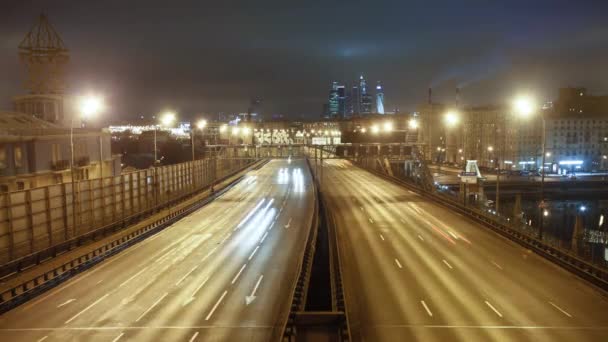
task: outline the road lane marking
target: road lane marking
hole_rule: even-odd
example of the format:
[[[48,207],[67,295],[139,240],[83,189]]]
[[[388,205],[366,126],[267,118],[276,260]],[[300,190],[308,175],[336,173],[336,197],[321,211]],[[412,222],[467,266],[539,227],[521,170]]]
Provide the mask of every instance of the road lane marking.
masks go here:
[[[209,279],[211,277],[207,276],[199,286],[194,290],[190,296],[182,305],[182,306],[186,306],[187,305],[195,299],[195,296],[198,292],[206,283]]]
[[[570,318],[572,318],[572,316],[567,312],[552,302],[549,301],[548,303],[550,304],[565,315],[569,317]]]
[[[236,231],[237,230],[255,213],[256,213],[260,206],[264,203],[266,199],[262,199],[246,216],[237,226],[234,230]]]
[[[268,234],[268,231],[266,231],[262,238],[261,237],[260,243],[264,243],[263,242]]]
[[[503,317],[501,313],[490,303],[487,301],[485,301],[485,304],[489,307],[501,318]]]
[[[289,228],[292,221],[292,220],[291,216],[288,222],[285,226],[286,229]]]
[[[189,342],[191,342],[195,341],[199,333],[198,330],[197,333],[196,331],[190,339]]]
[[[204,261],[210,256],[217,250],[217,246],[215,246],[211,251],[207,253],[203,259],[200,261],[202,262]]]
[[[224,239],[222,240],[220,244],[222,244],[230,237],[232,233],[228,233]]]
[[[418,238],[422,241],[424,241],[423,237],[420,235],[418,235]]]
[[[136,322],[140,321],[145,315],[149,312],[165,298],[168,294],[166,291],[159,299],[155,302],[136,319]]]
[[[402,266],[399,261],[395,258],[394,260],[397,266],[398,266],[401,270]]]
[[[124,332],[121,332],[117,337],[112,340],[112,342],[116,342],[119,341],[124,334]]]
[[[259,244],[253,251],[248,258],[248,261],[250,261],[253,257],[259,248],[260,246]]]
[[[205,319],[207,321],[211,318],[214,312],[222,301],[226,295],[228,291],[226,289],[221,296],[215,304]]]
[[[448,267],[451,269],[453,269],[453,267],[444,259],[443,258],[443,263]]]
[[[105,295],[101,297],[91,304],[66,321],[65,324],[68,324],[75,319],[85,312],[87,311],[95,305],[100,302],[104,299],[109,296],[109,293],[106,293]]]
[[[43,337],[38,340],[37,341],[37,342],[41,342],[47,339],[48,337],[48,335],[47,335]]]
[[[374,222],[372,218],[368,218],[369,222],[373,224]]]
[[[66,305],[71,303],[72,302],[76,300],[77,299],[71,299],[67,300],[67,301],[63,303],[58,305],[57,308],[59,308]]]
[[[385,241],[385,239],[382,234],[379,234],[380,238],[384,241]]]
[[[102,282],[103,282],[104,279],[100,280],[95,284],[98,285]]]
[[[239,271],[232,280],[231,283],[232,284],[234,284],[243,271],[247,265],[248,264],[243,264],[243,265],[240,269]]]
[[[500,265],[493,261],[491,261],[492,264],[498,268],[498,269],[503,270],[503,269]]]
[[[245,298],[246,305],[248,305],[256,299],[256,297],[255,295],[260,284],[263,278],[263,274],[262,276],[261,274],[253,289],[250,295]]]
[[[421,302],[421,303],[425,309],[428,315],[431,317],[433,316],[433,314],[429,308],[428,307],[424,300],[419,301]]]
[[[176,286],[179,286],[180,283],[193,272],[198,268],[198,265],[194,267],[181,278],[176,284]]]

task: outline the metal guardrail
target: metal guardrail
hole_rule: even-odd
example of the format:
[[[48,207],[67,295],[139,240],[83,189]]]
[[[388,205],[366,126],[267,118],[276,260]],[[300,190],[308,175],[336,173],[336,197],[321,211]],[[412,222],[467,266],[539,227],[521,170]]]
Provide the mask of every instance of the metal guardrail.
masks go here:
[[[174,197],[143,209],[121,217],[116,220],[92,230],[53,245],[23,256],[5,263],[0,266],[0,279],[3,279],[33,265],[37,265],[49,259],[80,246],[87,241],[95,240],[99,238],[115,232],[121,229],[155,213],[160,209],[172,206],[177,203],[206,189],[215,182],[220,181],[236,173],[231,171],[231,173],[216,180],[211,181],[201,186],[186,192],[179,193]],[[253,163],[261,159],[247,158],[251,163],[244,165],[244,169],[248,167]],[[242,169],[237,169],[237,172]]]
[[[319,211],[317,198],[318,194],[315,176],[310,165],[308,158],[305,158],[313,180],[314,202],[313,218],[311,222],[311,226],[306,238],[306,245],[299,260],[297,273],[298,275],[297,281],[293,284],[292,294],[289,302],[291,303],[289,317],[282,325],[280,341],[287,342],[292,342],[296,340],[297,333],[295,328],[295,316],[296,312],[303,311],[306,302],[307,290],[310,279],[311,271],[316,247],[319,219]]]
[[[71,260],[58,267],[39,275],[12,288],[0,293],[0,314],[10,310],[15,307],[58,285],[71,277],[88,269],[109,257],[150,236],[159,232],[176,221],[188,215],[209,203],[226,192],[240,180],[243,175],[226,187],[201,201],[193,203],[183,208],[176,210],[148,225],[112,241],[105,245]],[[246,166],[218,180],[219,183],[255,165],[259,160],[250,163]],[[266,162],[256,165],[256,169],[263,166]]]
[[[348,310],[343,286],[342,275],[343,264],[341,260],[338,239],[338,235],[333,214],[329,212],[325,203],[328,203],[321,194],[321,200],[324,205],[322,205],[328,231],[330,250],[330,271],[332,282],[332,298],[334,298],[334,311],[340,311],[344,313],[344,317],[346,318],[340,328],[340,335],[341,341],[350,341],[352,336],[348,319]]]
[[[364,168],[355,163],[354,164],[363,169],[411,190],[415,191],[439,204],[458,212],[476,221],[521,245],[534,251],[540,255],[604,290],[608,291],[608,271],[584,260],[572,253],[566,250],[548,245],[537,238],[527,233],[515,230],[497,221],[493,218],[488,216],[481,211],[463,206],[461,203],[445,198],[415,186],[397,178],[389,176],[375,170]]]

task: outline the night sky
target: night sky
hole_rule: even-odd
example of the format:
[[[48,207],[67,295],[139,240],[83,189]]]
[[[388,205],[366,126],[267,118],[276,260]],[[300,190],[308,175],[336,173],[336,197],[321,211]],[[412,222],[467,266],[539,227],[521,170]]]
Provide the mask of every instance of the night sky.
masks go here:
[[[318,118],[332,80],[352,81],[362,72],[370,82],[383,81],[387,109],[413,110],[416,104],[425,101],[427,88],[433,85],[436,100],[452,101],[455,86],[461,85],[463,101],[469,105],[501,102],[522,91],[533,93],[541,100],[553,98],[559,86],[585,86],[594,94],[608,94],[608,0],[557,0],[497,1],[487,0],[371,1],[231,1],[227,0],[205,1],[58,1],[1,0],[0,8],[0,109],[11,109],[10,97],[22,93],[23,70],[18,61],[17,46],[43,9],[63,38],[71,53],[69,92],[75,94],[94,92],[103,94],[110,108],[107,114],[109,119],[136,117],[172,108],[184,119],[197,113],[246,112],[250,97],[264,98],[264,114],[282,113],[291,117]]]

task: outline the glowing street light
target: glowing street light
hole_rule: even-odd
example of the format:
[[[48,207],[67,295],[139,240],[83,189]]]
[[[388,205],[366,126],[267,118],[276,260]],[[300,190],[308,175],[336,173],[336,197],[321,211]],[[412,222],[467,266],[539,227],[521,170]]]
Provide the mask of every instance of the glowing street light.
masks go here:
[[[378,134],[380,130],[380,129],[378,125],[372,125],[371,128],[371,132],[374,134]]]
[[[91,117],[95,115],[104,110],[105,106],[102,98],[95,96],[85,96],[80,101],[80,113],[82,118],[86,119]]]
[[[79,110],[80,118],[85,120],[99,113],[105,109],[103,99],[97,96],[87,96],[80,99]],[[74,171],[75,167],[74,144],[73,134],[74,122],[74,115],[71,116],[70,133],[70,142],[71,164],[71,174],[72,196],[72,226],[75,235],[76,223],[76,211],[75,207],[76,203],[75,186],[75,175]],[[101,177],[103,177],[102,170],[102,165],[103,163],[101,149],[100,151],[100,171]],[[100,149],[102,145],[101,136],[100,137]]]
[[[160,122],[162,126],[169,126],[175,121],[176,117],[175,113],[171,112],[166,112],[160,117]],[[154,134],[154,167],[158,161],[157,154],[157,133],[158,127],[159,126],[155,125]]]
[[[520,96],[515,99],[515,100],[513,104],[514,109],[516,113],[522,117],[528,117],[535,111],[536,107],[535,102],[531,97],[527,96]]]
[[[199,120],[196,125],[198,129],[204,129],[207,125],[207,121],[203,119],[201,120]]]
[[[172,112],[165,112],[161,117],[160,121],[163,126],[169,126],[175,121],[176,117],[176,115]]]
[[[447,126],[452,127],[456,125],[459,121],[459,116],[457,112],[453,111],[450,111],[446,113],[444,119]]]
[[[238,135],[240,131],[239,127],[233,127],[232,130],[232,135],[234,136]]]
[[[546,152],[545,155],[547,157],[551,157],[552,153],[551,155],[551,152]]]
[[[384,122],[383,127],[384,131],[387,132],[391,132],[393,129],[393,123],[389,121],[385,121],[387,122]]]
[[[408,127],[411,129],[417,129],[418,127],[418,121],[415,119],[410,119],[408,123]]]
[[[226,132],[228,127],[227,126],[226,124],[222,124],[219,129],[220,133],[224,133]]]
[[[361,133],[366,133],[367,131],[368,130],[364,127],[362,128],[361,129]]]
[[[494,150],[493,146],[488,146],[487,150],[490,152],[492,152]]]

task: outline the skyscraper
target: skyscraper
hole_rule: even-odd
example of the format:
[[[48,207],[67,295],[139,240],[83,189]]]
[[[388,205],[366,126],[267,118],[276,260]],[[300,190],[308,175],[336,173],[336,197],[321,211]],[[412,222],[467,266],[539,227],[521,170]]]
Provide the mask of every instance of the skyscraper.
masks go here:
[[[385,114],[384,107],[384,95],[382,86],[379,80],[376,87],[376,112],[379,114]]]
[[[349,106],[349,117],[353,117],[353,114],[357,114],[360,113],[360,93],[358,85],[355,82],[355,86],[354,84],[351,89],[350,96],[348,97],[350,105]]]
[[[345,118],[347,113],[346,102],[347,98],[345,86],[343,85],[338,85],[337,89],[338,103],[338,114],[340,118]]]
[[[329,93],[329,104],[328,113],[329,118],[336,118],[338,114],[339,110],[339,101],[338,88],[339,86],[337,82],[333,82],[332,85],[331,89]]]
[[[359,80],[360,98],[360,114],[370,114],[372,111],[372,99],[370,95],[367,91],[367,87],[366,82],[363,76],[361,75]]]

